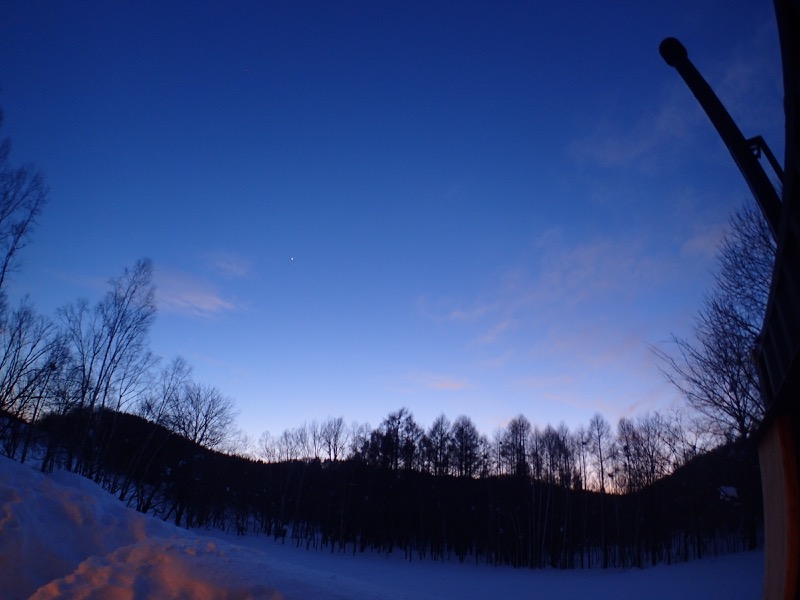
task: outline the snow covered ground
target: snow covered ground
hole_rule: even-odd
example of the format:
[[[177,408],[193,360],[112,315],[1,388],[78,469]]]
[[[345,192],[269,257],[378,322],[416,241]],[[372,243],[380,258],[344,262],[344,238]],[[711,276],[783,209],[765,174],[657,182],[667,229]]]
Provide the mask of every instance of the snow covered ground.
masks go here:
[[[410,599],[457,598],[461,600],[497,597],[506,599],[544,597],[563,598],[750,599],[761,598],[763,552],[745,553],[690,563],[639,570],[542,571],[426,561],[408,562],[397,556],[338,554],[283,545],[265,536],[234,537],[220,532],[191,532],[135,512],[86,479],[64,472],[48,476],[0,455],[0,597],[8,600],[64,598],[123,599],[168,598],[203,599]]]

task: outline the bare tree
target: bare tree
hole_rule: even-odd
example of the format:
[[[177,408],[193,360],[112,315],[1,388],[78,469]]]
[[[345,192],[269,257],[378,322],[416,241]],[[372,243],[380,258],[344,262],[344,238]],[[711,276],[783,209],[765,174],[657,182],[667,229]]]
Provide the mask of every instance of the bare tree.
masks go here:
[[[477,475],[480,462],[480,435],[474,424],[469,417],[462,415],[455,419],[451,428],[451,446],[450,450],[452,467],[456,475],[460,477],[472,477]]]
[[[75,400],[78,406],[90,410],[107,407],[119,410],[139,397],[145,378],[155,361],[148,347],[147,333],[155,317],[154,287],[152,283],[152,263],[147,258],[137,261],[132,270],[126,269],[121,277],[110,280],[111,289],[94,309],[89,308],[88,301],[83,299],[58,311],[71,349],[71,371],[78,396]]]
[[[349,435],[342,417],[330,417],[322,424],[321,433],[323,445],[327,453],[327,460],[336,461],[341,457],[345,450],[347,445]]]
[[[294,440],[294,444],[298,452],[298,458],[306,460],[313,458],[313,450],[311,446],[309,431],[306,422],[304,424],[291,430],[290,430]]]
[[[695,457],[708,451],[717,445],[718,439],[703,426],[698,426],[697,419],[692,415],[688,414],[684,407],[678,407],[665,414],[659,415],[663,422],[660,430],[661,442],[666,449],[673,470],[689,462]]]
[[[567,427],[562,423],[557,430],[548,424],[541,434],[542,459],[544,474],[544,480],[552,484],[557,484],[566,488],[571,487],[573,471],[572,464],[572,451],[570,445],[570,436]]]
[[[615,476],[611,468],[614,463],[615,453],[615,441],[612,434],[610,424],[598,413],[591,418],[587,431],[588,451],[594,465],[594,471],[601,495],[600,510],[600,521],[602,561],[603,568],[608,568],[610,559],[608,541],[606,534],[607,524],[603,514],[603,504],[608,485],[609,475]]]
[[[48,192],[42,174],[29,165],[15,166],[10,163],[11,143],[7,137],[0,141],[0,316],[3,338],[0,342],[3,355],[0,367],[0,413],[9,412],[18,418],[29,398],[29,393],[40,381],[40,375],[35,374],[34,366],[47,351],[47,340],[50,336],[49,325],[34,316],[29,304],[24,300],[19,309],[9,314],[5,291],[6,278],[16,265],[18,252],[24,247],[47,199]],[[3,121],[3,114],[0,109],[0,127]],[[33,339],[38,334],[44,335],[43,339]],[[14,433],[19,431],[18,425],[13,425]]]
[[[617,458],[622,476],[620,484],[628,493],[647,487],[670,472],[675,466],[670,448],[664,441],[673,434],[669,430],[671,425],[659,412],[641,416],[634,421],[626,418],[619,419],[617,430],[617,443],[618,449]]]
[[[349,447],[351,456],[364,459],[370,441],[371,427],[368,423],[361,423],[354,421],[350,424]]]
[[[611,459],[614,452],[614,441],[610,427],[607,421],[598,413],[591,418],[587,431],[588,449],[594,463],[594,470],[597,481],[599,492],[606,493],[606,483],[608,475],[607,470],[611,462]]]
[[[5,452],[13,457],[21,439],[22,423],[34,423],[39,416],[53,377],[62,369],[66,357],[63,338],[57,335],[54,325],[47,319],[35,313],[26,297],[15,311],[9,312],[0,307],[0,414],[10,415],[12,419],[0,419],[0,437],[5,439]]]
[[[302,456],[302,451],[298,444],[298,437],[295,430],[291,429],[286,429],[282,433],[276,441],[277,457],[278,461],[282,461],[286,462],[294,460],[299,460]]]
[[[323,449],[324,445],[322,429],[322,425],[314,418],[307,426],[308,437],[309,457],[316,460],[320,460]]]
[[[528,437],[527,448],[527,454],[530,473],[531,477],[536,480],[541,480],[545,478],[545,469],[546,453],[544,441],[544,433],[537,427],[533,427]],[[548,424],[548,428],[552,429]]]
[[[139,400],[136,412],[139,416],[161,426],[166,427],[171,407],[180,402],[180,397],[186,385],[190,382],[191,368],[182,357],[178,356],[159,372],[153,381],[147,386],[146,391]],[[138,506],[146,506],[155,494],[155,490],[144,492],[141,480],[137,481],[136,473],[140,470],[145,473],[149,473],[156,457],[166,444],[171,434],[162,427],[148,427],[144,435],[139,437],[129,456],[128,468],[121,481],[119,498],[124,499],[132,488],[138,489]]]
[[[404,407],[391,413],[386,417],[377,430],[371,433],[367,448],[367,458],[371,463],[397,471],[401,469],[410,470],[417,468],[420,455],[420,443],[423,436],[423,431],[416,423],[408,408]]]
[[[434,421],[422,441],[424,460],[434,475],[444,475],[448,473],[450,468],[451,424],[444,414],[440,414]]]
[[[18,252],[24,247],[27,239],[47,199],[48,191],[41,173],[37,171],[30,165],[15,167],[10,164],[11,141],[6,137],[0,143],[0,302],[4,302],[3,289],[7,276],[13,269]],[[0,110],[0,127],[4,116]]]
[[[105,442],[88,434],[98,429],[91,426],[100,417],[101,409],[124,410],[130,403],[140,400],[150,381],[150,371],[156,362],[148,346],[147,334],[155,315],[154,287],[152,283],[152,262],[142,258],[131,270],[125,269],[123,276],[109,280],[110,289],[102,301],[91,310],[87,300],[81,300],[58,311],[69,352],[66,380],[59,391],[59,406],[53,406],[61,411],[78,410],[79,417],[69,450],[68,466],[72,466],[72,460],[78,450],[76,468],[84,474],[95,478],[101,474],[96,468],[99,456],[104,450],[101,446],[111,438],[116,421],[113,416],[110,427],[105,427]]]
[[[577,463],[579,484],[578,489],[586,489],[588,481],[587,460],[589,454],[588,450],[590,439],[587,429],[581,426],[574,432],[572,445],[574,449]]]
[[[58,366],[48,363],[54,344],[59,343],[52,324],[47,318],[37,316],[26,297],[21,303],[18,309],[10,313],[3,311],[0,315],[0,413],[8,413],[19,419],[28,420],[28,408],[33,390],[37,387],[39,380],[45,377]]]
[[[190,382],[184,386],[181,394],[171,403],[167,420],[168,427],[185,438],[204,447],[215,449],[220,448],[232,432],[235,421],[236,411],[233,401],[222,394],[218,389],[212,386]]]
[[[254,456],[258,449],[257,444],[247,432],[240,428],[232,427],[221,443],[216,449],[221,452],[228,455],[246,458]]]
[[[524,415],[520,414],[509,422],[505,430],[502,442],[503,446],[503,450],[500,454],[507,457],[508,462],[514,475],[525,476],[529,474],[530,470],[530,466],[528,460],[528,455],[529,439],[531,434],[532,428],[530,423]]]
[[[269,433],[271,432],[265,430],[260,436],[257,443],[256,453],[258,457],[262,459],[266,462],[272,463],[278,461],[278,455],[277,440]]]
[[[675,355],[656,348],[655,353],[660,358],[664,374],[685,396],[688,402],[703,418],[708,427],[719,437],[745,439],[750,436],[764,416],[752,352],[759,334],[767,302],[775,253],[775,243],[767,225],[758,210],[749,205],[734,214],[719,250],[719,268],[715,276],[713,292],[704,300],[696,320],[693,339],[673,337],[672,342],[676,350]]]
[[[476,475],[480,478],[486,478],[490,477],[493,471],[492,468],[492,460],[493,448],[492,443],[487,436],[483,434],[479,434],[478,439],[478,444],[476,461],[474,475]]]
[[[184,388],[191,380],[192,369],[182,356],[177,356],[165,367],[160,371],[156,385],[151,386],[148,394],[142,399],[137,411],[139,415],[157,424],[164,424],[166,418],[172,405],[176,403]]]

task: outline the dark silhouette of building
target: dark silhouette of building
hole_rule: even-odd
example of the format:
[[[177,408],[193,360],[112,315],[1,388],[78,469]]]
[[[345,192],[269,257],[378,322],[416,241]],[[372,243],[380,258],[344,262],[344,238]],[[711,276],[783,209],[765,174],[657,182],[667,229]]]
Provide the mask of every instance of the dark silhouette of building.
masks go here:
[[[800,2],[796,0],[775,0],[784,80],[785,150],[783,192],[777,236],[777,253],[767,311],[756,356],[766,414],[759,436],[759,453],[761,466],[765,524],[765,565],[764,598],[795,598],[799,597],[798,578],[800,571],[800,486],[798,480],[798,450],[800,446],[800,45],[798,41],[800,29]]]

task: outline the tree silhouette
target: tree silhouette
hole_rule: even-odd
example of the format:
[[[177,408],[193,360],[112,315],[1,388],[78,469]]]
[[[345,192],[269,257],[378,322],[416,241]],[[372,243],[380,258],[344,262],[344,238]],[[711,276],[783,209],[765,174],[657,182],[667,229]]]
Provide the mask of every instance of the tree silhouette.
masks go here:
[[[732,216],[726,233],[720,246],[718,258],[719,268],[714,279],[714,288],[702,304],[695,323],[694,339],[673,337],[672,342],[677,352],[674,356],[660,349],[654,350],[662,363],[662,370],[670,381],[684,394],[690,404],[703,418],[706,425],[720,438],[730,437],[744,439],[750,436],[763,418],[764,410],[761,402],[756,370],[752,355],[765,313],[775,254],[775,242],[761,213],[753,206],[747,205]]]

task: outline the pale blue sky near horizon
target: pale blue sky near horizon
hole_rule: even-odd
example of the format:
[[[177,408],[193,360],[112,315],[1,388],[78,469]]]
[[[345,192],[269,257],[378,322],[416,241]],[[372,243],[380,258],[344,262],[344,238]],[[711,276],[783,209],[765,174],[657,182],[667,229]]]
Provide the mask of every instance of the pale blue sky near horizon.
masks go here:
[[[143,256],[154,260],[159,314],[150,334],[152,350],[166,361],[179,354],[193,366],[195,380],[214,385],[237,402],[240,426],[253,438],[335,415],[376,426],[388,413],[406,405],[425,428],[443,411],[451,420],[465,413],[488,435],[522,412],[535,425],[585,425],[598,410],[610,421],[680,405],[681,399],[660,374],[650,346],[690,332],[691,320],[710,284],[715,248],[730,213],[747,202],[750,194],[725,147],[679,76],[658,55],[658,44],[667,35],[679,38],[747,136],[761,134],[783,160],[782,86],[772,2],[500,2],[10,2],[0,4],[0,106],[6,114],[1,134],[12,138],[14,162],[34,162],[50,185],[50,200],[12,282],[14,294],[29,294],[40,311],[48,315],[80,297],[99,300],[106,281]]]

